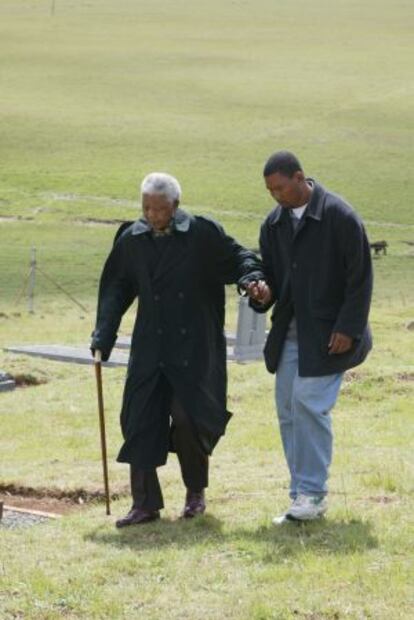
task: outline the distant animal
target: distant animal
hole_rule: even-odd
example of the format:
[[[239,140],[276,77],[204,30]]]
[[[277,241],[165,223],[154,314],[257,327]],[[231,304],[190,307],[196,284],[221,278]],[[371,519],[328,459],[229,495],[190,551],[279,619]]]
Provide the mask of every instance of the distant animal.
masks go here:
[[[387,255],[387,251],[388,243],[384,240],[380,241],[376,242],[370,243],[370,248],[374,250],[376,256],[380,254],[382,252],[383,255]]]

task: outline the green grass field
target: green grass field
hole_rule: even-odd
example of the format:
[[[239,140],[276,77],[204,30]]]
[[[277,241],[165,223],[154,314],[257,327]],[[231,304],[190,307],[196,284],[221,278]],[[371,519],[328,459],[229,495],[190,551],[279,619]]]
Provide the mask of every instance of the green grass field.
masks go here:
[[[375,348],[367,363],[347,376],[334,414],[336,439],[328,519],[305,527],[272,528],[270,518],[287,507],[287,475],[276,426],[272,378],[261,363],[229,366],[229,404],[235,415],[211,462],[208,515],[194,523],[177,521],[184,495],[174,457],[160,473],[167,505],[162,522],[137,530],[117,533],[101,504],[85,506],[62,519],[24,530],[0,530],[0,618],[7,620],[103,619],[290,620],[407,620],[412,617],[413,467],[414,331],[406,328],[414,319],[414,219],[411,213],[413,194],[412,31],[414,5],[405,0],[209,0],[121,0],[56,0],[53,16],[51,0],[0,1],[0,344],[87,343],[92,329],[99,272],[117,226],[109,221],[137,217],[137,184],[146,173],[159,168],[177,176],[182,184],[185,209],[218,218],[228,232],[250,247],[257,247],[258,228],[272,204],[264,189],[260,170],[272,151],[286,147],[299,155],[307,173],[347,198],[364,218],[371,241],[388,240],[388,255],[375,260],[375,288],[372,314]],[[0,488],[10,484],[46,490],[95,492],[102,485],[94,381],[91,369],[0,353],[0,369],[47,381],[41,385],[0,394]],[[107,369],[104,373],[111,489],[121,497],[113,505],[114,516],[128,509],[127,469],[114,461],[121,441],[118,418],[124,371]],[[36,247],[39,268],[87,308],[82,311],[43,274],[37,276],[34,314],[28,314],[25,287],[32,245]],[[227,323],[233,328],[236,320],[236,293],[229,289]],[[123,332],[128,334],[134,318],[131,311],[124,320]]]

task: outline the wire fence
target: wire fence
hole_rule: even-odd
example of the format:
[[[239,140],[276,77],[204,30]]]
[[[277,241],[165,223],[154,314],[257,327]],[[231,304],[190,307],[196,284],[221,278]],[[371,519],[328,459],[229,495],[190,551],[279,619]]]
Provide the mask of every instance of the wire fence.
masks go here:
[[[55,313],[59,307],[70,308],[84,314],[95,315],[100,276],[104,263],[112,242],[112,231],[110,239],[97,250],[95,243],[82,241],[77,247],[73,236],[70,243],[65,241],[58,245],[49,242],[32,245],[28,243],[5,243],[0,240],[0,313],[22,312],[35,313],[40,311],[44,314]],[[226,322],[229,328],[234,331],[237,321],[239,295],[235,286],[227,286],[226,291]]]
[[[2,242],[0,250],[0,311],[11,309],[21,311],[25,310],[31,313],[35,312],[38,304],[44,305],[52,299],[56,301],[61,301],[85,313],[94,311],[98,289],[99,279],[105,256],[95,256],[93,261],[89,260],[88,252],[62,256],[62,246],[48,247],[6,245]]]

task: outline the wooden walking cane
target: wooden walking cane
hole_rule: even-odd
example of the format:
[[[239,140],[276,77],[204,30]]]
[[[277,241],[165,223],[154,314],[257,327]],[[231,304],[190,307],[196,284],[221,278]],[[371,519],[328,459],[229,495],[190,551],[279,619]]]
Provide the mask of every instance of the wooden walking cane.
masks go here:
[[[105,494],[106,504],[106,514],[110,516],[110,497],[109,492],[108,471],[107,462],[106,439],[105,427],[104,408],[103,396],[101,362],[101,351],[96,350],[94,356],[94,360],[97,388],[99,419],[100,430],[101,448],[102,456],[103,474]]]

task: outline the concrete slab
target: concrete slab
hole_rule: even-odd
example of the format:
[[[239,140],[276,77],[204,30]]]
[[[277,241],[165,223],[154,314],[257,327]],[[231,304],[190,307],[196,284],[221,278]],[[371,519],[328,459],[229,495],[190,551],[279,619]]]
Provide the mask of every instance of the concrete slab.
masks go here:
[[[70,363],[89,365],[93,364],[93,360],[89,348],[81,346],[43,345],[36,345],[20,346],[9,346],[3,350],[13,353],[43,358],[55,361]],[[102,366],[109,367],[127,367],[129,354],[113,349],[109,362],[104,362]],[[252,358],[248,359],[241,359],[235,356],[234,347],[227,346],[227,357],[228,361],[235,361],[244,362],[253,361]],[[262,355],[260,351],[254,359],[262,359]]]
[[[62,362],[92,365],[93,359],[89,348],[84,346],[43,345],[30,345],[28,346],[14,346],[6,347],[5,351],[14,353],[39,357]],[[103,363],[103,366],[112,367],[118,367],[127,366],[128,360],[128,355],[119,351],[114,350],[109,361]]]
[[[12,391],[13,390],[16,388],[16,385],[14,380],[2,380],[4,381],[0,381],[0,392]]]
[[[10,391],[15,389],[16,385],[16,384],[12,376],[8,373],[1,370],[0,371],[0,392]]]

